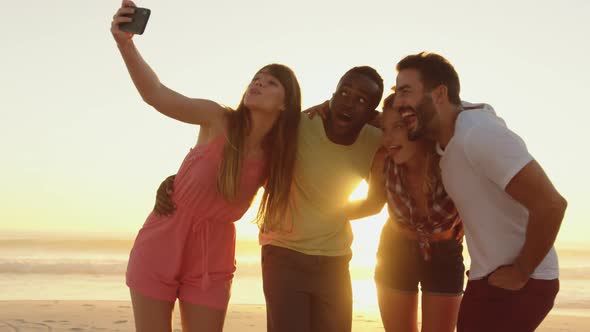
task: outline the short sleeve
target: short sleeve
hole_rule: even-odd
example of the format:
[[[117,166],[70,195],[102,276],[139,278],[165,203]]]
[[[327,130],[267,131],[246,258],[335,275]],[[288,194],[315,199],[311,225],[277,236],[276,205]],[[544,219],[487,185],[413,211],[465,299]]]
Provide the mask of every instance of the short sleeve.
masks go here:
[[[504,125],[499,123],[487,124],[473,127],[464,138],[465,155],[477,173],[483,175],[496,184],[503,190],[517,173],[533,159],[522,139]]]

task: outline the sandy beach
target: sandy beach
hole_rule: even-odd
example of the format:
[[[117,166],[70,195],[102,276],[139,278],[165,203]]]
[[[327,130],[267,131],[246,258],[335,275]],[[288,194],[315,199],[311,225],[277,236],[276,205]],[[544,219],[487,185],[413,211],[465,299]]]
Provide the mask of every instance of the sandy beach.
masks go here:
[[[0,301],[0,332],[17,331],[134,331],[133,317],[131,303],[127,301]],[[230,305],[227,316],[224,331],[257,332],[266,330],[265,313],[264,305]],[[355,312],[354,325],[353,331],[357,332],[366,331],[383,331],[378,313],[373,311]],[[176,306],[173,323],[173,331],[181,331],[180,315]]]
[[[129,301],[0,301],[0,332],[20,331],[134,331],[132,309]],[[254,332],[265,331],[265,309],[263,305],[231,305],[229,309],[224,330],[230,332]],[[578,332],[587,331],[590,324],[590,317],[584,316],[570,316],[551,314],[537,331],[544,332]],[[378,314],[375,310],[367,311],[355,310],[353,325],[353,332],[369,331],[384,331]],[[177,310],[174,319],[174,331],[181,331],[180,318]]]

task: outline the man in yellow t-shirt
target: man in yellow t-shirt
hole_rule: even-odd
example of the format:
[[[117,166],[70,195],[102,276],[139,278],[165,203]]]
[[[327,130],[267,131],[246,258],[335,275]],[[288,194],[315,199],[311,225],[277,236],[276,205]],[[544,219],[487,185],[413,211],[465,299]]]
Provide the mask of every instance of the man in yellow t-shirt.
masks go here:
[[[299,126],[297,154],[294,178],[295,190],[289,198],[289,217],[280,221],[281,231],[261,232],[259,238],[262,249],[262,261],[263,283],[267,309],[267,331],[272,332],[305,332],[309,331],[336,332],[351,331],[352,319],[352,291],[349,267],[351,257],[352,231],[345,209],[350,195],[363,179],[368,179],[375,154],[381,145],[381,130],[367,124],[374,117],[383,92],[383,79],[371,66],[353,67],[342,76],[329,103],[329,111],[325,119],[318,116],[310,119],[302,113]],[[165,188],[172,188],[171,176],[160,185],[155,211],[162,214],[171,214],[174,210]]]
[[[259,238],[262,249],[263,284],[267,307],[267,331],[272,332],[332,331],[345,332],[351,330],[352,316],[352,293],[349,267],[353,234],[344,209],[350,195],[362,180],[368,178],[374,156],[381,143],[381,130],[365,124],[372,119],[382,96],[383,82],[378,73],[371,67],[355,67],[347,72],[340,80],[330,101],[330,110],[325,119],[317,116],[309,120],[303,113],[300,123],[294,181],[295,189],[290,200],[290,215],[283,223],[281,231],[265,233],[261,231]]]

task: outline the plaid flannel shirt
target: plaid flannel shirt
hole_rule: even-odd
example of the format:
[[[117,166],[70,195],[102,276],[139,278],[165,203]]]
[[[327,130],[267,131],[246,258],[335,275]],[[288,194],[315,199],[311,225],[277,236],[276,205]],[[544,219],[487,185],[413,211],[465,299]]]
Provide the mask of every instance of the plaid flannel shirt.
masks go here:
[[[399,167],[388,157],[385,162],[385,174],[388,208],[392,221],[397,223],[401,226],[416,233],[423,258],[428,261],[431,257],[430,240],[433,234],[444,232],[458,225],[461,221],[456,208],[453,202],[446,192],[441,182],[436,183],[435,189],[428,198],[429,213],[426,217],[420,218],[416,215],[416,209],[415,204],[403,186],[403,168]]]

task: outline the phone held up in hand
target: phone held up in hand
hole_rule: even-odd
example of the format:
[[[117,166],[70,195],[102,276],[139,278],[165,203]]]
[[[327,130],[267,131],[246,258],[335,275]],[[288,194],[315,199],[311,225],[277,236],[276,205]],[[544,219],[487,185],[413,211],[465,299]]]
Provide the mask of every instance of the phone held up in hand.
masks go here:
[[[133,14],[128,14],[123,16],[132,18],[132,21],[130,22],[121,23],[119,26],[120,29],[127,32],[140,35],[144,32],[151,13],[151,10],[147,8],[131,7],[135,10]]]

